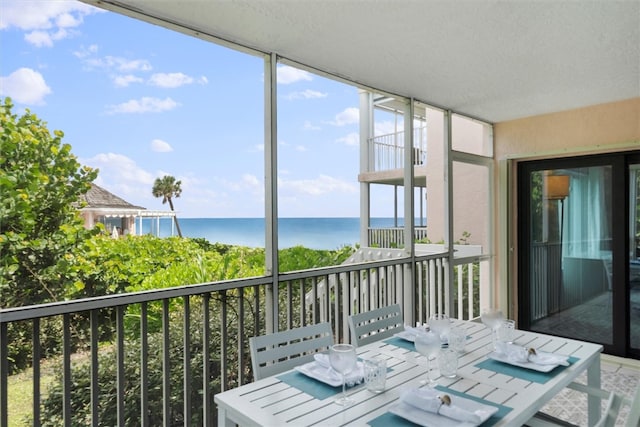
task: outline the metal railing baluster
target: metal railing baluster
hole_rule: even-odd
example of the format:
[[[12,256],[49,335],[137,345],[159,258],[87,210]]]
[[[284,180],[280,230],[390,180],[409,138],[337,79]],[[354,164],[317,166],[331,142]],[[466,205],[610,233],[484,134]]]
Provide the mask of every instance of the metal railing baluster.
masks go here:
[[[7,331],[8,327],[8,323],[1,323],[0,326],[0,427],[8,427],[8,352],[8,335]]]
[[[222,290],[220,296],[220,327],[221,333],[220,358],[221,364],[220,373],[221,377],[220,386],[220,391],[224,391],[228,388],[227,365],[226,349],[228,344],[227,327],[227,305],[226,291]]]
[[[141,426],[150,426],[148,402],[148,315],[147,317],[148,311],[147,302],[143,302],[141,305],[140,330],[140,412]]]
[[[93,427],[98,427],[99,423],[99,395],[98,356],[98,310],[90,310],[90,355],[91,361],[90,368],[91,372],[90,376],[91,392],[91,412],[92,416],[91,423]]]
[[[238,289],[238,317],[237,340],[238,362],[238,372],[237,370],[238,382],[240,384],[244,384],[245,351],[244,350],[245,347],[244,332],[244,311],[244,289]]]
[[[116,309],[116,388],[117,421],[119,426],[125,426],[125,386],[126,382],[125,375],[125,364],[124,341],[125,337],[124,314],[125,306],[117,306]]]
[[[71,420],[71,364],[70,360],[71,356],[71,345],[70,322],[70,314],[64,314],[63,317],[63,421],[65,427],[69,427],[72,425]]]
[[[191,425],[191,346],[190,323],[190,319],[191,315],[190,310],[190,301],[189,296],[184,296],[183,299],[184,320],[183,327],[183,381],[183,406],[184,426],[187,427]]]
[[[162,382],[163,392],[162,397],[163,395],[163,425],[166,427],[171,427],[171,376],[170,372],[171,368],[170,357],[171,359],[170,348],[170,341],[169,304],[170,300],[166,298],[162,300],[162,366],[163,378]]]
[[[214,416],[212,404],[212,392],[210,384],[211,370],[210,364],[211,360],[210,343],[211,339],[210,324],[210,294],[203,294],[202,300],[203,320],[202,319],[203,327],[203,368],[202,366],[203,372],[203,405],[202,409],[203,425],[207,427],[213,426]],[[239,364],[243,365],[242,358]]]
[[[41,371],[40,367],[41,353],[40,330],[40,318],[34,318],[32,326],[32,335],[33,333],[32,341],[33,345],[32,358],[33,386],[33,426],[35,427],[40,426],[40,387]]]

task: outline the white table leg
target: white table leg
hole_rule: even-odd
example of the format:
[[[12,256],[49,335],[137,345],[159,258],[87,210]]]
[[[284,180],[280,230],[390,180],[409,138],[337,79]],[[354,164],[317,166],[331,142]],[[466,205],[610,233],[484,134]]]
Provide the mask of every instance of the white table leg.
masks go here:
[[[220,427],[228,427],[235,426],[235,423],[231,422],[232,421],[228,419],[226,415],[226,410],[220,406],[218,406],[218,421],[217,425]]]
[[[587,385],[599,389],[601,388],[601,375],[600,356],[598,355],[590,365],[587,371]],[[590,394],[587,396],[588,400],[588,425],[591,426],[595,425],[597,421],[601,418],[601,398]]]

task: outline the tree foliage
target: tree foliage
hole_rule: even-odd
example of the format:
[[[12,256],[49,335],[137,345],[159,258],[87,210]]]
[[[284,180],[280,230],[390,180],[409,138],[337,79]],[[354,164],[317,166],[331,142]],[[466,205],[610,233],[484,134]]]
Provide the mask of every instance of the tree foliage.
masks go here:
[[[176,181],[175,177],[166,175],[164,177],[156,179],[152,188],[153,197],[162,198],[162,203],[164,204],[168,202],[171,210],[174,212],[173,197],[178,198],[182,194],[181,181]],[[174,216],[174,220],[179,237],[183,237],[181,231],[178,221],[177,216]]]
[[[45,123],[28,110],[21,116],[12,113],[13,103],[6,97],[0,107],[0,218],[0,307],[8,307],[33,304],[60,299],[64,290],[75,275],[68,254],[92,232],[83,228],[83,223],[78,213],[78,199],[90,189],[90,183],[97,177],[97,171],[81,165],[71,151],[71,146],[62,142],[63,132],[55,131],[51,135]]]

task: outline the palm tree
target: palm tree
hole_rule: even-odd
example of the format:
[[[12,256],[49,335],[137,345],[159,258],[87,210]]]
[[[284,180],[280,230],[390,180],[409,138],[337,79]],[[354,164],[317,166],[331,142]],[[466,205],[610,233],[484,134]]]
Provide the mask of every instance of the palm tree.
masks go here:
[[[166,175],[162,178],[156,178],[152,190],[153,197],[163,197],[162,203],[164,204],[168,202],[171,210],[173,213],[174,209],[172,198],[175,197],[180,197],[182,191],[181,186],[181,181],[176,181],[175,177]],[[174,215],[174,220],[179,237],[182,237],[182,235],[177,216]]]

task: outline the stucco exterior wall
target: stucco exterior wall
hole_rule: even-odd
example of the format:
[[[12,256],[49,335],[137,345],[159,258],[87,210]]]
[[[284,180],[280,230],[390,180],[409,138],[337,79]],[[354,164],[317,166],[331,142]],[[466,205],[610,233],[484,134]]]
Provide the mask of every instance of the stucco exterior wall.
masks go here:
[[[615,151],[626,148],[630,149],[640,144],[640,97],[614,103],[598,105],[580,109],[498,123],[494,125],[494,152],[496,160],[512,158],[545,156],[546,157],[577,153],[586,154],[592,152]]]

